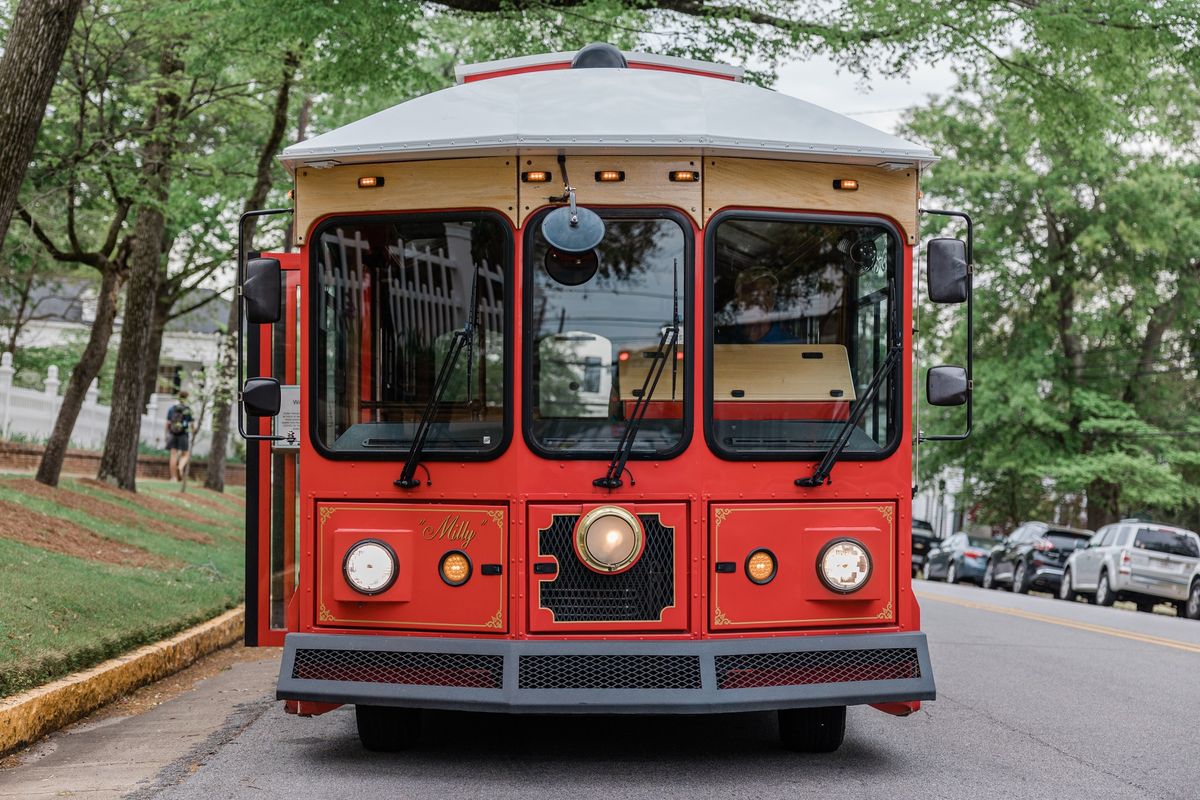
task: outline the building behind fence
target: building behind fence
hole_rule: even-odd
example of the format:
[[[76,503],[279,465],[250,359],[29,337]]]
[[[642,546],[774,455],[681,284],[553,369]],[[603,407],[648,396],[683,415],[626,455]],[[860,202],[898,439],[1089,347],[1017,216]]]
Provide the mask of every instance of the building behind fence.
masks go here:
[[[5,440],[45,442],[52,432],[62,400],[59,393],[62,383],[57,366],[49,366],[42,391],[14,386],[13,377],[16,371],[11,352],[0,353],[0,432]],[[70,439],[71,447],[88,450],[102,450],[110,416],[110,407],[99,404],[98,381],[92,380]],[[141,420],[140,442],[151,449],[165,449],[167,409],[176,402],[172,394],[152,394]],[[211,416],[206,414],[200,433],[192,438],[191,449],[195,455],[206,456],[211,446]],[[199,410],[192,404],[194,415]]]

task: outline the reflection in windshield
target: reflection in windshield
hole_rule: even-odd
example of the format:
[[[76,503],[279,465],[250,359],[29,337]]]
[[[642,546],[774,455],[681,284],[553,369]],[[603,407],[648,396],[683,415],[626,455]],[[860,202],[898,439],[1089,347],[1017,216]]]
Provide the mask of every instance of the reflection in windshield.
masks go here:
[[[536,225],[527,265],[533,278],[530,305],[533,380],[530,389],[530,439],[544,451],[611,456],[652,362],[663,328],[671,324],[676,303],[681,315],[686,314],[683,293],[686,271],[683,228],[672,220],[605,216],[606,236],[597,250],[600,265],[595,275],[579,285],[567,285],[554,279],[544,266],[547,247]],[[672,449],[679,441],[683,431],[684,363],[682,346],[676,363],[667,367],[651,399],[651,406],[634,445],[634,453],[654,453]]]
[[[712,436],[718,447],[729,452],[782,452],[828,448],[840,432],[857,399],[863,395],[888,354],[889,280],[894,278],[898,248],[893,236],[882,225],[794,220],[733,218],[716,224],[712,293]],[[883,384],[850,437],[848,451],[878,452],[886,445],[895,427],[893,405],[895,375]]]
[[[318,440],[328,448],[341,451],[390,451],[407,449],[454,336],[472,314],[476,321],[474,336],[457,363],[429,433],[426,452],[497,450],[503,441],[505,280],[511,249],[504,226],[488,215],[458,215],[435,218],[388,218],[324,226],[315,237],[317,323],[313,345],[317,353],[316,426]]]

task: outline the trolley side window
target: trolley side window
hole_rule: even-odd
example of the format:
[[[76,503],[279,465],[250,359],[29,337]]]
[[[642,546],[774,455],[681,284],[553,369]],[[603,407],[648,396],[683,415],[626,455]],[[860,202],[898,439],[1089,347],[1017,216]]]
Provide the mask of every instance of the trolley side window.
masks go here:
[[[690,271],[688,234],[674,216],[640,214],[597,209],[605,221],[605,237],[595,251],[596,260],[577,263],[550,250],[535,219],[528,239],[526,269],[528,273],[526,363],[529,367],[526,399],[526,437],[531,447],[546,456],[572,458],[609,458],[618,444],[657,355],[664,331],[678,314],[681,338],[652,391],[631,452],[633,458],[672,456],[683,444],[686,417],[688,348],[684,338],[690,316],[687,287]]]
[[[895,234],[885,225],[777,215],[767,217],[725,216],[709,234],[713,258],[709,331],[711,346],[711,395],[707,397],[711,444],[720,454],[804,457],[829,447],[887,355],[890,338],[897,335],[889,285],[896,279],[900,248]],[[878,392],[849,441],[847,456],[879,456],[895,437],[898,372]]]
[[[512,248],[509,229],[492,215],[478,213],[336,220],[323,224],[312,239],[314,272],[313,346],[315,357],[314,441],[328,454],[353,454],[357,457],[406,451],[431,395],[435,380],[456,333],[473,316],[475,333],[460,357],[436,412],[424,452],[431,457],[483,457],[496,454],[506,439],[505,389],[507,290]]]

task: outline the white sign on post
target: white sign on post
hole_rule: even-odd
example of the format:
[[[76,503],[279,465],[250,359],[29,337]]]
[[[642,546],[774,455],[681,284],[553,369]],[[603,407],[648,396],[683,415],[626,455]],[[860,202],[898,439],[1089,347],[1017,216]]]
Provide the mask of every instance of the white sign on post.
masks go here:
[[[299,449],[300,426],[301,422],[300,399],[300,385],[282,385],[280,389],[281,397],[280,410],[274,421],[274,435],[284,437],[273,442],[273,449],[278,450],[294,451]]]

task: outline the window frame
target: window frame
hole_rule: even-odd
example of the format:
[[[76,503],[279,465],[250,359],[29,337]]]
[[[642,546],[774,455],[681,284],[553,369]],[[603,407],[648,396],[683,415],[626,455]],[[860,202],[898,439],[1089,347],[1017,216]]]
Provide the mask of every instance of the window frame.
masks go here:
[[[533,243],[542,220],[559,206],[546,206],[526,216],[523,230],[521,259],[522,371],[521,377],[522,435],[529,450],[538,456],[550,460],[579,461],[611,461],[616,445],[609,451],[594,450],[566,452],[547,450],[533,436],[533,382],[535,334],[532,327],[533,276],[536,268],[530,262],[534,248]],[[695,228],[691,220],[680,211],[667,207],[620,207],[590,206],[603,219],[668,219],[679,225],[684,238],[681,303],[682,318],[681,329],[683,345],[695,341],[694,285],[695,281]],[[684,369],[683,426],[678,443],[670,449],[651,453],[630,452],[630,461],[666,460],[673,459],[685,453],[692,442],[695,400],[690,371],[697,355],[693,348],[690,354],[685,350]]]
[[[420,222],[492,220],[499,223],[504,235],[504,246],[508,262],[504,271],[504,361],[502,395],[503,401],[503,430],[499,443],[487,451],[461,450],[449,451],[427,446],[421,450],[421,460],[433,462],[484,462],[499,459],[510,448],[513,431],[513,386],[514,329],[513,312],[516,260],[514,231],[510,221],[499,211],[492,209],[471,210],[361,213],[327,216],[314,225],[307,246],[309,250],[308,266],[309,308],[307,316],[309,357],[307,361],[309,386],[303,393],[308,403],[309,413],[308,437],[316,452],[324,458],[337,461],[381,461],[402,462],[411,445],[396,449],[342,451],[330,449],[319,436],[317,408],[319,377],[318,350],[315,341],[318,324],[319,295],[318,262],[320,236],[325,230],[336,225],[350,225],[405,220]]]
[[[720,224],[729,219],[756,221],[871,225],[886,229],[895,242],[895,261],[889,265],[896,287],[894,322],[889,333],[888,347],[897,344],[901,347],[901,357],[891,377],[890,409],[895,425],[884,445],[877,451],[866,452],[844,449],[839,457],[840,462],[869,462],[886,460],[897,451],[903,438],[903,396],[910,372],[911,355],[904,351],[904,314],[903,301],[907,287],[903,270],[905,240],[899,228],[886,218],[869,215],[795,212],[789,211],[760,211],[738,208],[726,208],[710,217],[704,228],[704,294],[703,327],[704,338],[702,391],[704,438],[711,452],[725,461],[819,461],[828,449],[783,451],[775,450],[733,451],[723,448],[713,435],[713,336],[716,238]]]

